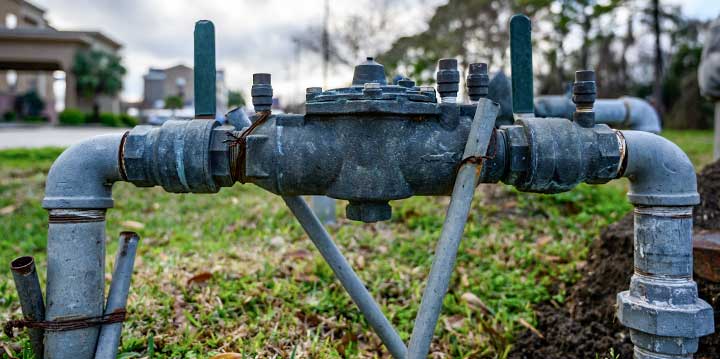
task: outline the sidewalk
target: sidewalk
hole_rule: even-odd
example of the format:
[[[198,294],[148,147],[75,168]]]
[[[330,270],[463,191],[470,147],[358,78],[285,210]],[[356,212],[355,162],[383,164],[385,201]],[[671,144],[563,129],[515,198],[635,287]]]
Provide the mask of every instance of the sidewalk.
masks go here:
[[[122,133],[129,130],[128,128],[99,127],[90,126],[76,127],[33,126],[31,127],[4,127],[0,128],[0,149],[17,148],[56,147],[67,147],[81,141],[86,138],[104,134]]]

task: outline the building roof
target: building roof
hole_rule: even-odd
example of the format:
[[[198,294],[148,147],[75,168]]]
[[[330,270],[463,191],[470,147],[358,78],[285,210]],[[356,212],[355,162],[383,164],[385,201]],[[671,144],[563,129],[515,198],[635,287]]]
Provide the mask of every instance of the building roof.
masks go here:
[[[49,28],[21,28],[9,29],[0,27],[0,40],[40,41],[65,41],[82,43],[91,46],[96,43],[101,43],[117,51],[122,48],[121,44],[101,33],[97,31],[60,31]]]

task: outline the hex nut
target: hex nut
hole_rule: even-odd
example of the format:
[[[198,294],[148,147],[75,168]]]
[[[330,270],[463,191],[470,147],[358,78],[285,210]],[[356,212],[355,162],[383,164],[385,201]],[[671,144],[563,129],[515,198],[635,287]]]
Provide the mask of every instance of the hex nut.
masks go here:
[[[509,184],[519,184],[524,178],[529,168],[530,153],[530,149],[527,137],[523,126],[515,125],[509,126],[502,126],[501,130],[505,131],[507,144],[507,153],[509,158],[508,163],[509,164],[506,177],[503,181]]]
[[[713,311],[712,307],[700,298],[694,304],[684,305],[660,304],[650,303],[642,299],[631,295],[629,291],[624,291],[617,295],[618,308],[617,317],[624,326],[646,333],[660,336],[694,338],[710,334],[714,332]]]
[[[139,187],[151,187],[155,185],[152,180],[148,175],[145,162],[145,148],[149,140],[151,133],[155,128],[147,125],[137,126],[129,131],[124,143],[123,152],[122,150],[124,171],[128,181]]]
[[[229,139],[228,134],[234,132],[235,128],[232,126],[217,126],[212,130],[210,148],[211,173],[214,180],[220,187],[230,187],[234,182],[231,170],[231,155],[230,144],[225,141]]]
[[[603,124],[598,124],[591,129],[595,135],[595,142],[597,145],[597,160],[592,168],[592,172],[588,174],[588,178],[587,182],[597,184],[606,183],[611,180],[617,178],[618,172],[620,165],[621,157],[619,140],[614,130]]]

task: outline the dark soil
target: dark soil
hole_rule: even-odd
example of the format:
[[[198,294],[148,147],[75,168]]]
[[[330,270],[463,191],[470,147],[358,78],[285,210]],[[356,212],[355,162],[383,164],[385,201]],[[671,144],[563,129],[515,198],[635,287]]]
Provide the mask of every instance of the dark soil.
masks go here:
[[[595,358],[596,354],[601,358],[608,357],[611,348],[621,358],[632,358],[632,344],[627,330],[616,320],[616,293],[627,290],[633,270],[633,219],[631,214],[605,229],[598,240],[594,241],[588,256],[586,268],[581,280],[569,289],[566,302],[562,305],[551,302],[540,303],[534,307],[538,319],[537,328],[544,338],[540,337],[529,330],[520,334],[509,357],[513,359],[535,358],[552,359],[566,359]],[[695,229],[720,230],[720,160],[706,167],[698,176],[698,191],[701,196],[701,204],[694,209]],[[699,351],[695,355],[696,359],[720,358],[720,304],[720,283],[713,283],[695,276],[700,296],[715,308],[715,334],[701,338]]]

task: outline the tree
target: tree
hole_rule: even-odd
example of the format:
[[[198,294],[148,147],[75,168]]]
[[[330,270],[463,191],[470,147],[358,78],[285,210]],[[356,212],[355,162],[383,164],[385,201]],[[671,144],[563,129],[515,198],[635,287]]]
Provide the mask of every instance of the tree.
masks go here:
[[[122,79],[126,72],[121,62],[121,58],[114,54],[105,51],[92,49],[93,50],[80,51],[76,53],[72,70],[76,77],[77,87],[77,91],[81,97],[93,100],[93,117],[99,120],[99,112],[98,95],[116,96],[122,89]]]
[[[165,98],[165,108],[167,109],[171,109],[173,118],[175,117],[175,113],[177,109],[181,109],[183,107],[184,103],[183,98],[178,95],[172,95]]]
[[[238,107],[242,107],[246,105],[246,102],[244,96],[242,92],[238,90],[229,90],[228,93],[228,107],[233,108]]]

